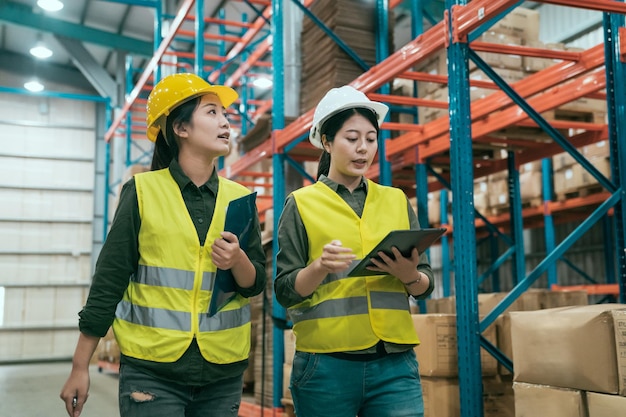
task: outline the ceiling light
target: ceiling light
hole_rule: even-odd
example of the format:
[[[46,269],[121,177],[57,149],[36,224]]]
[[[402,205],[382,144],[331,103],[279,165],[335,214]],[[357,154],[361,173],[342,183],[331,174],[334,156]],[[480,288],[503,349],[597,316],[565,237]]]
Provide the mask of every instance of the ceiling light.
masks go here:
[[[273,81],[268,78],[262,77],[261,78],[257,78],[253,81],[253,85],[258,88],[263,89],[267,89],[273,86]]]
[[[61,10],[64,6],[64,5],[61,1],[57,0],[38,0],[37,3],[38,6],[47,11],[54,12]]]
[[[30,54],[40,59],[46,59],[52,56],[53,52],[40,41],[38,41],[35,46],[30,49]]]
[[[44,90],[44,86],[35,78],[25,83],[24,86],[26,89],[32,92],[40,92]]]

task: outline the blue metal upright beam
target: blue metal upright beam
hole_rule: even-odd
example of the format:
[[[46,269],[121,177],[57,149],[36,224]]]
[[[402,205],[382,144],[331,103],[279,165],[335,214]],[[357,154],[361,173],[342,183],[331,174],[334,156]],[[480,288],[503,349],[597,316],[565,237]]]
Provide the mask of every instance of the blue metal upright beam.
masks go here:
[[[626,194],[624,187],[626,183],[626,143],[624,139],[626,134],[626,86],[624,80],[626,80],[626,58],[620,55],[620,41],[622,45],[626,43],[625,19],[623,15],[603,13],[603,23],[605,38],[605,66],[606,70],[609,137],[610,152],[613,181],[620,191],[621,200],[614,208],[616,244],[618,251],[618,267],[619,301],[626,304],[626,209],[624,205]]]
[[[453,35],[454,6],[467,4],[466,0],[446,0],[448,36],[447,44],[449,84],[450,152],[451,181],[453,198],[452,206],[454,230],[455,281],[456,297],[458,356],[458,365],[461,415],[466,416],[483,417],[482,379],[478,303],[476,253],[476,240],[474,222],[472,137],[470,108],[469,61],[469,45],[465,42],[454,42]]]
[[[378,22],[377,26],[376,47],[376,59],[377,63],[384,61],[389,55],[389,15],[388,0],[377,0],[377,18]],[[392,175],[391,164],[387,161],[386,152],[386,143],[390,136],[390,132],[386,130],[381,130],[379,136],[378,159],[379,157],[379,182],[384,185],[392,185]],[[384,84],[379,90],[380,94],[388,95],[390,92],[389,84]],[[384,121],[388,121],[390,117],[388,113]]]
[[[284,67],[284,55],[283,46],[284,34],[282,0],[272,0],[272,28],[273,46],[272,55],[273,79],[272,140],[275,140],[275,131],[283,129],[285,124]],[[275,152],[272,157],[273,169],[273,207],[274,211],[273,224],[272,279],[276,278],[276,256],[278,252],[278,223],[285,197],[285,172],[283,155]],[[276,408],[281,407],[281,402],[283,383],[284,341],[284,330],[274,325],[273,330],[273,404]],[[279,319],[286,320],[286,311],[278,302],[272,291],[272,317]]]
[[[510,216],[511,234],[514,244],[515,250],[513,256],[513,281],[514,285],[525,276],[525,256],[524,251],[522,206],[521,199],[519,173],[516,167],[515,160],[515,153],[509,150],[508,155],[508,183],[509,205]]]
[[[553,175],[553,169],[552,160],[548,158],[544,158],[542,161],[542,198],[544,206],[549,202],[552,201],[553,195],[553,187],[552,183]],[[550,253],[556,248],[555,239],[555,228],[552,214],[544,210],[544,236],[546,253]],[[548,289],[552,288],[552,285],[557,284],[558,280],[556,263],[555,263],[547,267],[547,275]]]
[[[205,78],[204,67],[204,49],[205,45],[204,38],[205,23],[203,18],[204,14],[204,0],[195,0],[195,20],[194,24],[195,38],[194,53],[195,57],[194,66],[194,71],[200,78]]]

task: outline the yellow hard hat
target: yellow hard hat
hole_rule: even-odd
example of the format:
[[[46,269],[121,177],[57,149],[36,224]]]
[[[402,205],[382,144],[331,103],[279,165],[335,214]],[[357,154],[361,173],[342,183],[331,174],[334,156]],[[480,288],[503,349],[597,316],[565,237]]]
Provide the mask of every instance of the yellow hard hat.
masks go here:
[[[159,132],[164,125],[164,120],[170,113],[172,109],[189,100],[208,93],[213,93],[217,95],[224,107],[230,106],[238,97],[237,91],[229,87],[218,85],[212,85],[197,75],[189,73],[178,73],[167,76],[155,85],[148,98],[146,106],[147,114],[147,136],[149,140],[155,142]]]

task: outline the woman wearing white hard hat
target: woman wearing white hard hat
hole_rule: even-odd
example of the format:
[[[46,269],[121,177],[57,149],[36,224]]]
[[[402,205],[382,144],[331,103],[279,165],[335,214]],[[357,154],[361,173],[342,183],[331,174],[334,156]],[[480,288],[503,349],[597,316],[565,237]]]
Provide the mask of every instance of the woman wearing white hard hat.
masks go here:
[[[224,231],[225,209],[230,201],[251,193],[247,188],[217,175],[215,159],[228,153],[230,146],[230,125],[225,111],[239,96],[229,87],[212,85],[196,75],[180,73],[166,77],[154,86],[147,101],[147,136],[155,145],[151,171],[137,174],[124,185],[111,229],[100,253],[86,305],[80,313],[80,334],[71,373],[61,393],[68,415],[76,417],[82,412],[89,391],[89,363],[100,339],[112,325],[120,350],[119,403],[121,417],[237,417],[241,398],[244,372],[248,366],[251,327],[249,298],[262,292],[266,283],[265,254],[262,246],[258,216],[254,216],[245,252],[236,234]],[[232,271],[234,297],[214,314],[207,314],[217,269]]]
[[[417,218],[406,196],[401,190],[377,184],[364,177],[377,152],[379,131],[388,109],[385,104],[371,101],[361,92],[350,86],[331,89],[316,107],[310,134],[310,143],[323,150],[316,183],[293,192],[287,199],[280,219],[278,233],[277,275],[274,286],[277,300],[288,310],[296,340],[290,387],[297,417],[423,417],[422,390],[414,348],[419,342],[411,317],[408,297],[425,298],[433,291],[433,276],[427,257],[416,250],[408,257],[404,257],[394,248],[394,257],[382,255],[375,268],[385,274],[372,276],[347,276],[354,265],[390,231],[398,229],[419,229]]]

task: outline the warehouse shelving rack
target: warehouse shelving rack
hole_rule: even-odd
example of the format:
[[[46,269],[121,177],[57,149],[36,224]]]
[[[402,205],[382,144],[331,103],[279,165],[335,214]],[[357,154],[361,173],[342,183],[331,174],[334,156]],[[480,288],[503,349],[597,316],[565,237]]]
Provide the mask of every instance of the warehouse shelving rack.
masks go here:
[[[616,282],[622,303],[626,292],[626,272],[623,197],[624,171],[626,167],[626,144],[617,139],[624,137],[625,106],[624,59],[626,54],[624,22],[625,4],[620,1],[598,0],[546,0],[542,3],[585,8],[604,12],[605,44],[579,53],[548,51],[532,48],[484,44],[475,40],[490,24],[523,2],[510,0],[447,1],[444,19],[389,56],[379,56],[380,62],[350,83],[374,98],[395,105],[449,107],[449,116],[422,125],[384,124],[383,129],[407,131],[396,138],[386,140],[380,152],[381,164],[373,167],[367,175],[384,183],[393,183],[393,172],[406,167],[414,169],[417,189],[435,191],[443,185],[426,182],[425,174],[432,163],[449,163],[450,172],[440,177],[450,185],[454,199],[452,207],[455,273],[466,278],[455,282],[458,321],[459,375],[462,414],[482,416],[482,393],[480,362],[480,347],[486,348],[507,366],[511,362],[481,336],[477,336],[542,274],[547,271],[579,237],[610,210],[615,223],[618,278]],[[276,0],[263,10],[264,19],[272,19],[272,37],[256,45],[225,83],[232,86],[251,69],[253,64],[271,51],[274,72],[273,130],[270,138],[223,170],[222,174],[234,179],[256,175],[248,169],[258,162],[272,157],[273,171],[273,203],[262,208],[274,207],[274,231],[284,199],[284,161],[295,162],[288,154],[311,149],[305,140],[312,118],[312,110],[285,126],[281,2]],[[547,190],[543,207],[522,210],[519,201],[519,179],[516,174],[519,164],[549,157],[564,148],[599,181],[607,191],[564,202],[552,202]],[[512,232],[512,246],[517,253],[518,283],[506,298],[480,322],[477,317],[476,226],[488,228],[508,227]],[[541,126],[556,144],[526,148],[507,161],[483,161],[479,169],[472,158],[473,146],[497,130],[515,124],[525,126]],[[510,173],[511,213],[495,217],[475,219],[473,207],[473,178],[508,169]],[[514,84],[512,88],[505,83],[476,55],[475,50],[560,59],[564,61]],[[585,123],[546,122],[539,114],[581,97],[606,97],[601,91],[605,88],[609,112],[608,126],[601,126]],[[448,83],[450,94],[449,104],[416,98],[389,96],[383,88],[395,78]],[[546,258],[529,274],[520,269],[523,243],[521,238],[522,218],[546,227],[546,240],[551,241]],[[172,24],[172,30],[158,46],[120,114],[106,134],[109,139],[151,75],[180,24],[190,11],[194,1],[185,1]],[[610,140],[613,181],[604,177],[575,148],[605,139]],[[575,232],[556,246],[553,237],[553,214],[564,213],[580,207],[589,208]],[[494,84],[469,80],[468,63],[470,59],[489,75],[501,91],[471,103],[468,89],[473,85],[486,87]],[[414,72],[413,67],[444,47],[448,54],[449,78]],[[282,330],[276,329],[274,336],[274,406],[279,408],[282,382]],[[236,56],[243,53],[254,37],[260,17],[225,58],[231,65]],[[556,129],[568,126],[584,129],[585,133],[564,139]],[[377,0],[377,6],[383,15],[403,2]],[[414,18],[421,13],[420,1],[410,1]],[[279,305],[274,302],[274,316],[285,315]],[[222,72],[211,72],[209,80],[215,82]],[[507,139],[502,143],[518,146],[517,141]],[[313,1],[305,1],[307,8]],[[498,110],[498,118],[491,116]]]

